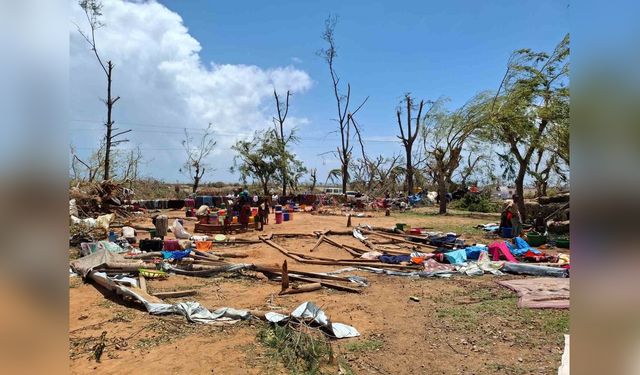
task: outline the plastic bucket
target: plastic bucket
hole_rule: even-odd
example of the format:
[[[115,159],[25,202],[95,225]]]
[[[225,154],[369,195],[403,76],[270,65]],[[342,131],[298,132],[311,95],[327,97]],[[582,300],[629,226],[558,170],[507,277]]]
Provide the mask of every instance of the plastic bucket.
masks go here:
[[[512,228],[510,227],[502,227],[502,231],[501,234],[502,238],[511,238],[513,237],[512,232]]]
[[[238,218],[237,216],[233,216],[232,220],[232,224],[237,224],[238,222]]]
[[[293,215],[294,217],[293,212],[292,210],[290,213],[289,211],[289,221],[293,221]]]
[[[281,212],[276,212],[275,215],[275,220],[276,224],[281,224],[283,221],[283,213]]]
[[[215,225],[219,225],[219,220],[217,215],[211,215],[209,218],[209,223]]]
[[[403,223],[396,223],[396,229],[403,231],[404,231],[404,229],[407,224]]]
[[[567,238],[559,238],[557,239],[556,240],[556,246],[562,248],[570,248],[570,240]]]
[[[200,224],[208,224],[209,222],[209,216],[205,216],[207,215],[203,216],[200,216]]]
[[[151,229],[149,230],[150,238],[152,238],[156,237],[156,229]]]
[[[281,215],[283,216],[283,220],[285,221],[289,221],[290,216],[289,212],[285,212]]]

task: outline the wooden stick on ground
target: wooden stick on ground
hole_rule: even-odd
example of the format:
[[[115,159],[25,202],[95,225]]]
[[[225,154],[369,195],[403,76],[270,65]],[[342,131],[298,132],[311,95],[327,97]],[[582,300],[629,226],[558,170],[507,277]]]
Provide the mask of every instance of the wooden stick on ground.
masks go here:
[[[159,292],[150,294],[152,295],[159,298],[173,298],[187,296],[191,296],[197,294],[197,290],[181,290],[183,291],[163,292]]]
[[[312,252],[320,246],[323,241],[324,243],[325,237],[325,236],[323,233],[318,239],[316,243],[315,243],[313,247],[310,251],[311,252]]]
[[[140,289],[146,292],[147,292],[147,288],[146,281],[145,277],[143,275],[139,274],[138,279],[139,277],[139,285]]]
[[[282,268],[282,277],[281,290],[280,294],[281,294],[286,291],[289,287],[289,279],[287,266],[287,262],[286,259],[283,263]]]
[[[297,287],[284,290],[279,293],[280,295],[284,295],[300,293],[318,290],[322,288],[322,284],[320,283],[308,283],[310,284],[305,284],[297,286]]]
[[[385,238],[397,241],[398,242],[406,243],[410,244],[414,246],[426,248],[434,250],[437,249],[437,246],[429,245],[421,243],[409,241],[404,239],[402,239],[385,234],[361,228],[362,231],[367,234],[371,234],[379,236]]]

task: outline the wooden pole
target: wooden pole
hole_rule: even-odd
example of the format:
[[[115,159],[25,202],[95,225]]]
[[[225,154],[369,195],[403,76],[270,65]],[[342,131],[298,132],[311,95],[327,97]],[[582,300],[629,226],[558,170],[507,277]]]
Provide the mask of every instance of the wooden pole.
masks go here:
[[[320,283],[311,283],[307,284],[303,284],[291,289],[282,290],[279,294],[282,295],[294,294],[308,292],[318,290],[322,288],[322,284]]]

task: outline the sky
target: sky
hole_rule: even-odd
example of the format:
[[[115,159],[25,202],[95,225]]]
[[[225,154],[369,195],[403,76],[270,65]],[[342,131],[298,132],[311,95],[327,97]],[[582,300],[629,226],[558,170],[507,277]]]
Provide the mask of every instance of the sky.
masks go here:
[[[358,117],[369,154],[391,156],[403,151],[397,137],[396,107],[404,93],[410,92],[417,99],[433,100],[447,97],[450,109],[458,107],[483,90],[496,90],[504,73],[509,55],[519,48],[551,51],[569,30],[569,7],[566,2],[554,0],[520,1],[404,1],[400,7],[393,1],[267,1],[221,2],[202,0],[175,0],[141,1],[104,0],[102,26],[96,34],[98,48],[105,60],[110,59],[115,63],[114,92],[121,97],[113,110],[117,127],[133,130],[128,135],[130,142],[118,146],[123,152],[139,145],[146,160],[141,174],[171,182],[188,180],[179,170],[186,159],[181,143],[185,128],[196,137],[211,123],[218,143],[214,152],[207,161],[213,170],[205,175],[204,181],[238,181],[240,177],[228,171],[234,160],[230,147],[237,139],[249,137],[255,130],[271,126],[275,108],[272,90],[293,91],[288,127],[297,127],[301,141],[291,149],[310,168],[317,168],[319,181],[324,181],[329,171],[340,164],[330,153],[338,144],[335,101],[327,66],[316,52],[326,46],[321,38],[325,20],[330,13],[339,16],[335,36],[338,52],[335,64],[342,83],[351,83],[353,101],[368,100]],[[104,132],[105,106],[99,99],[104,97],[105,80],[94,57],[76,29],[88,30],[88,24],[76,0],[70,0],[72,9],[70,27],[70,116],[71,142],[83,158],[96,148]]]

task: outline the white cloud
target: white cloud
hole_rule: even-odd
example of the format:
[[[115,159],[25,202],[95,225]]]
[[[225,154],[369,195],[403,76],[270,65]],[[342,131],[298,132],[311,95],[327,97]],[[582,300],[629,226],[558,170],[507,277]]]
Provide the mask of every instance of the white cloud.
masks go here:
[[[307,73],[291,66],[266,69],[252,65],[234,65],[217,62],[204,63],[199,56],[201,44],[190,35],[180,16],[156,1],[141,1],[105,0],[103,10],[104,27],[97,31],[98,49],[103,57],[115,63],[113,92],[121,97],[114,110],[114,118],[121,128],[132,128],[131,145],[123,144],[124,149],[140,144],[147,159],[153,159],[153,168],[147,168],[147,174],[168,179],[176,179],[183,160],[180,142],[183,127],[204,129],[210,121],[219,135],[217,152],[210,162],[219,171],[205,179],[228,178],[228,169],[233,156],[229,148],[237,137],[251,133],[256,129],[271,125],[274,87],[280,91],[290,90],[298,95],[311,87],[312,81]],[[78,120],[105,120],[104,104],[97,99],[105,96],[105,82],[104,75],[85,41],[78,33],[73,23],[87,31],[88,26],[84,13],[75,0],[70,0],[72,4],[70,38],[71,118]],[[79,148],[96,147],[102,132],[100,123],[72,122],[71,128],[96,129],[72,132],[72,140]],[[308,122],[305,118],[292,118],[292,122],[302,125]]]
[[[292,62],[298,64],[302,63],[304,61],[298,57],[295,57],[295,56],[291,58]]]

